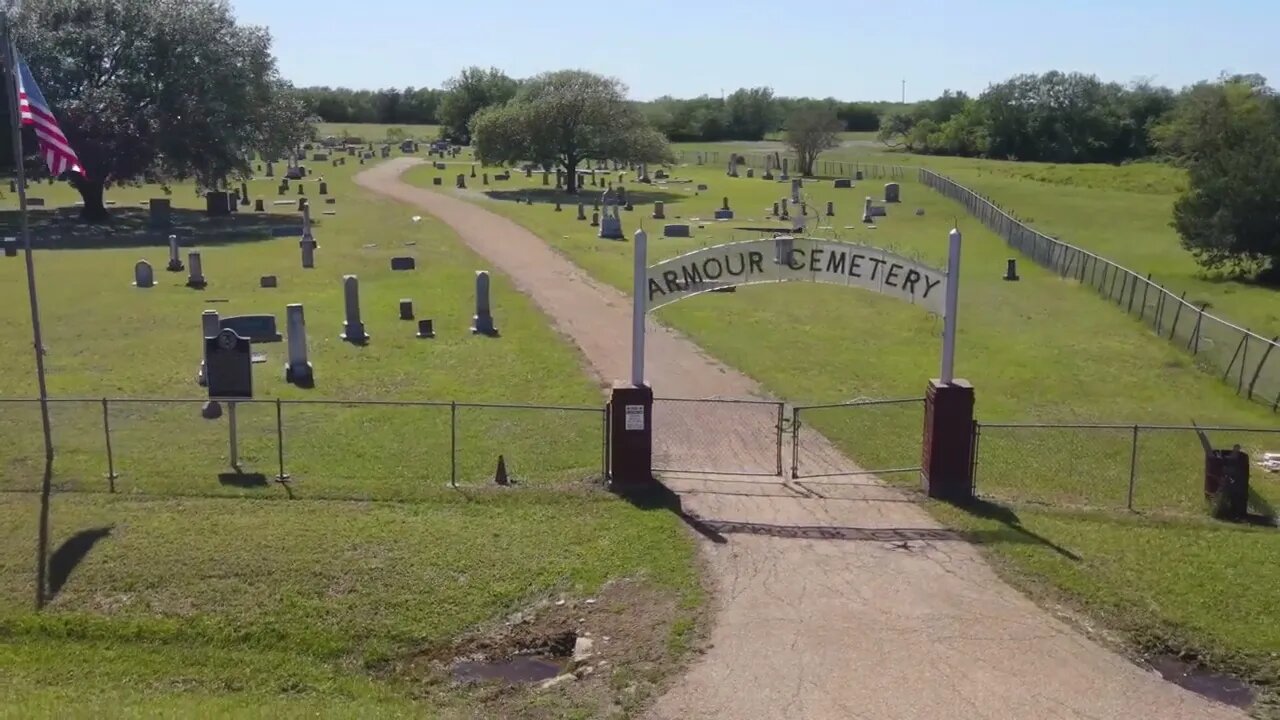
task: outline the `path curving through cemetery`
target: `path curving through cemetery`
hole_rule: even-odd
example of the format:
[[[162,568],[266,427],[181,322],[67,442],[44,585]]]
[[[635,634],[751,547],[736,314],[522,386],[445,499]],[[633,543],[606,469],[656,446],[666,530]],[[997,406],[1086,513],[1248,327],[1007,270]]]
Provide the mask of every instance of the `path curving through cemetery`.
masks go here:
[[[682,495],[685,509],[721,533],[727,541],[702,543],[713,586],[715,615],[707,649],[645,715],[654,720],[693,718],[819,720],[915,718],[1096,718],[1159,718],[1163,720],[1243,718],[1244,714],[1176,687],[1090,640],[1001,581],[973,546],[946,531],[916,504],[864,476],[836,476],[800,487],[777,478],[735,479],[689,474],[663,480]],[[360,173],[355,181],[366,188],[413,205],[449,224],[470,247],[527,294],[580,349],[602,384],[628,376],[630,301],[624,293],[598,282],[525,228],[464,199],[407,185],[398,176],[420,160],[401,157]],[[694,342],[650,320],[647,373],[660,396],[760,398],[766,393],[749,378],[706,355]],[[803,444],[834,462],[850,465],[818,437]],[[1037,542],[1011,530],[1002,542]]]

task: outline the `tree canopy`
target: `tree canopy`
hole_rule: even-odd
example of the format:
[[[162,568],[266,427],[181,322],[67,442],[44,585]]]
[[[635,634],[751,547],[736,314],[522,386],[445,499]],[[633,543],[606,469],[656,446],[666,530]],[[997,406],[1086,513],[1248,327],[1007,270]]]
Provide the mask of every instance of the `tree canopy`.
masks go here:
[[[798,172],[803,175],[812,175],[815,162],[818,156],[822,151],[836,147],[839,143],[838,133],[844,128],[832,109],[817,104],[795,108],[786,119],[785,141],[797,155],[799,166]]]
[[[309,134],[305,109],[276,70],[268,32],[262,28],[238,25],[224,0],[185,0],[181,2],[155,2],[151,0],[28,0],[14,17],[14,36],[85,169],[87,177],[70,176],[84,200],[83,218],[97,221],[108,217],[102,199],[103,187],[149,179],[164,181],[194,178],[200,186],[212,188],[249,173],[249,154],[254,151],[281,153]]]
[[[1154,131],[1161,149],[1188,169],[1188,188],[1174,204],[1172,224],[1181,237],[1183,246],[1192,252],[1203,266],[1243,275],[1265,274],[1265,279],[1275,282],[1280,274],[1280,98],[1258,76],[1238,76],[1197,84],[1185,94],[1174,113]]]
[[[445,136],[457,142],[470,143],[470,123],[474,116],[483,109],[503,104],[515,96],[519,84],[497,68],[484,69],[474,66],[465,69],[457,76],[447,82],[438,109],[438,116]]]
[[[525,82],[512,101],[480,111],[473,120],[471,130],[478,159],[488,164],[530,161],[546,167],[561,166],[568,172],[568,192],[577,191],[576,168],[585,159],[609,159],[627,162],[658,162],[671,159],[667,141],[626,98],[626,89],[620,81],[583,71],[565,70],[541,74]]]

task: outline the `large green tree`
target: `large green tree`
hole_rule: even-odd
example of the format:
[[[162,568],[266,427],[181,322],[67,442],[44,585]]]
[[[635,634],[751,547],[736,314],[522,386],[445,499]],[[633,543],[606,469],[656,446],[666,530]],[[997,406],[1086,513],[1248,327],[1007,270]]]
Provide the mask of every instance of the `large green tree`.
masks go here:
[[[437,111],[444,135],[457,142],[470,143],[470,122],[478,112],[488,107],[500,105],[514,97],[519,84],[497,68],[485,69],[473,66],[463,70],[459,75],[447,81]]]
[[[87,174],[69,178],[84,199],[83,219],[101,222],[109,217],[103,202],[103,189],[116,184],[136,184],[145,178],[168,182],[195,179],[201,187],[216,188],[250,173],[249,156],[254,150],[279,154],[307,135],[305,109],[278,74],[270,49],[270,37],[265,29],[239,25],[225,0],[28,0],[14,16],[14,36]]]
[[[1160,148],[1188,169],[1188,188],[1175,202],[1172,225],[1180,235],[1183,244],[1206,269],[1225,268],[1240,275],[1265,272],[1268,280],[1275,282],[1280,274],[1280,99],[1258,76],[1236,76],[1199,84],[1186,91],[1173,115],[1155,131]]]
[[[796,107],[787,117],[784,137],[785,141],[796,154],[801,175],[812,176],[814,165],[819,154],[824,151],[838,146],[839,140],[838,133],[845,128],[832,108],[825,104],[815,103]]]
[[[477,155],[485,163],[531,161],[547,167],[560,166],[567,170],[568,192],[577,192],[576,168],[585,159],[608,159],[626,162],[660,162],[670,160],[671,154],[665,138],[648,123],[644,115],[626,97],[626,88],[620,81],[583,71],[567,70],[542,74],[524,83],[514,99],[503,105],[480,111],[473,120],[471,130]]]

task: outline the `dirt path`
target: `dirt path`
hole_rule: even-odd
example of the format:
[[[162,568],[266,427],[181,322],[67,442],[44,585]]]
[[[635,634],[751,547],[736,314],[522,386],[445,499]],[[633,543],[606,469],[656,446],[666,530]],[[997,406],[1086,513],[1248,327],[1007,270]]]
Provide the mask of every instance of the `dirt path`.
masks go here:
[[[1243,714],[1183,690],[1113,654],[1055,618],[998,579],[973,546],[955,538],[912,502],[873,482],[848,476],[823,479],[826,498],[805,497],[779,478],[740,480],[685,474],[663,479],[683,495],[686,509],[723,532],[728,542],[703,544],[715,589],[715,620],[708,649],[647,714],[655,720],[694,718],[820,720],[915,718],[1162,718],[1242,718]],[[414,205],[441,219],[542,308],[580,349],[603,383],[628,375],[630,303],[625,295],[596,281],[523,227],[466,201],[401,183],[398,175],[419,160],[397,159],[359,174],[360,185]],[[758,397],[764,394],[752,380],[707,356],[695,344],[651,321],[647,359],[650,380],[659,394],[677,397]],[[1011,532],[1006,542],[1035,542]],[[834,453],[824,442],[815,453]]]

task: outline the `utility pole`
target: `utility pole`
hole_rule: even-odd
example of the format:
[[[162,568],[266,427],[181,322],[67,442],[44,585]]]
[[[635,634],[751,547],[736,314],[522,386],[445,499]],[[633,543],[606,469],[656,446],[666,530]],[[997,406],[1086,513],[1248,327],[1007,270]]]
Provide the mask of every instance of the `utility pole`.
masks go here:
[[[906,81],[904,78],[901,82],[902,88],[901,103],[905,106],[905,89]]]

